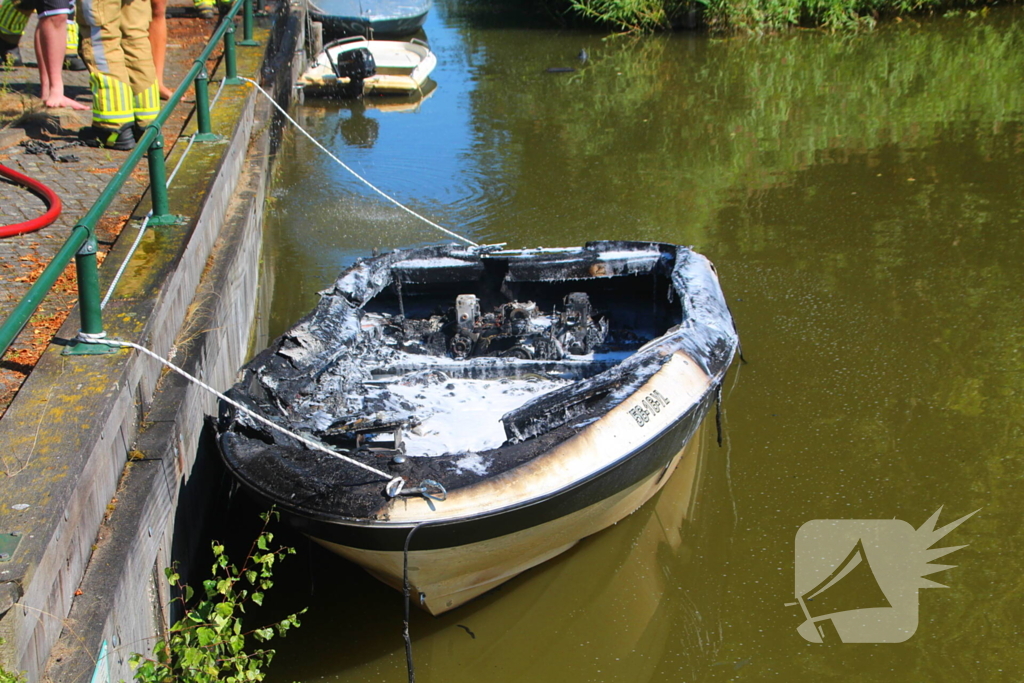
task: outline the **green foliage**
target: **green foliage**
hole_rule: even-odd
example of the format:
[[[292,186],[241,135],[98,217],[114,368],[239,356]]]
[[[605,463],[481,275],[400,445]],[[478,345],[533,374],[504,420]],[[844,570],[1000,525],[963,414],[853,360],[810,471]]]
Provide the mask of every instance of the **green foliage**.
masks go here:
[[[853,31],[873,28],[879,16],[904,14],[940,10],[954,5],[950,0],[570,0],[572,10],[585,19],[623,31],[644,32],[671,27],[673,18],[694,9],[699,10],[708,26],[715,31],[729,31],[760,34],[800,25],[810,25],[832,31]],[[977,0],[967,0],[956,5],[986,4]]]
[[[668,19],[665,0],[571,0],[572,9],[584,17],[597,22],[611,25],[619,29],[634,32],[643,32],[667,27]]]
[[[287,547],[270,548],[274,535],[266,529],[272,513],[263,514],[264,526],[241,568],[231,563],[222,544],[211,543],[214,559],[210,578],[202,583],[205,597],[193,602],[194,592],[191,586],[182,584],[175,567],[166,569],[168,581],[179,588],[185,615],[170,628],[169,638],[154,645],[154,660],[134,653],[130,661],[135,670],[134,679],[141,683],[187,682],[191,683],[261,681],[274,655],[274,650],[261,648],[247,652],[245,647],[248,635],[263,644],[276,635],[285,636],[290,629],[299,626],[298,613],[261,628],[244,631],[242,617],[249,602],[262,605],[266,591],[271,588],[274,563],[295,552]]]
[[[19,674],[9,672],[2,666],[0,666],[0,683],[24,683],[24,678]],[[4,639],[0,639],[0,647],[5,643]]]
[[[7,672],[4,668],[0,668],[0,683],[21,683],[25,680],[20,675]]]

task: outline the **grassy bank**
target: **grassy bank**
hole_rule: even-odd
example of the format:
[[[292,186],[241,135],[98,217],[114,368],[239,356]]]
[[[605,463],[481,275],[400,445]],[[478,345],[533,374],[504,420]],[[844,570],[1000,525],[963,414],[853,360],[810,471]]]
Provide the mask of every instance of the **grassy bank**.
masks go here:
[[[993,3],[982,0],[565,0],[568,4],[568,11],[586,20],[615,30],[639,32],[659,30],[690,23],[697,16],[701,24],[717,32],[764,33],[795,26],[818,27],[830,30],[853,30],[873,27],[879,18],[919,13],[955,11],[985,11],[984,6]]]

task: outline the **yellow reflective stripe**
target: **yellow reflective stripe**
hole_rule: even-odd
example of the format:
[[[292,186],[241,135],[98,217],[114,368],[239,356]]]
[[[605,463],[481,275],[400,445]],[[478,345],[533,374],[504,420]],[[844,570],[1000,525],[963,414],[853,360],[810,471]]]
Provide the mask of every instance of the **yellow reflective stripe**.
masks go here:
[[[134,96],[134,117],[137,123],[147,123],[155,119],[160,110],[160,105],[158,84],[155,80],[146,90]]]
[[[205,7],[214,8],[214,0],[194,0],[194,4],[195,8],[200,9]]]
[[[78,24],[72,19],[67,22],[66,53],[69,54],[77,53],[79,41],[79,33]]]
[[[24,32],[29,17],[15,8],[13,0],[6,0],[0,7],[0,33],[12,36],[19,38]]]
[[[106,74],[94,72],[90,74],[90,85],[93,95],[93,108],[92,112],[94,125],[107,128],[119,128],[134,121],[134,113],[132,103],[132,95],[130,86]]]

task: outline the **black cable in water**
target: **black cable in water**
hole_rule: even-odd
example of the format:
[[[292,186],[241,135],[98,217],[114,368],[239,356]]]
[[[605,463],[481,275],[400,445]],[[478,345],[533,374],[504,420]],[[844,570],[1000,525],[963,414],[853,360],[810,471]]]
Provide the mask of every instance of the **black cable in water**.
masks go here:
[[[403,553],[403,583],[404,605],[404,614],[403,635],[406,653],[408,676],[409,683],[415,683],[414,663],[413,663],[411,639],[409,630],[410,620],[410,587],[408,577],[408,560],[410,543],[413,536],[418,529],[429,524],[429,522],[421,522],[413,527],[409,532],[405,541]]]
[[[306,552],[308,576],[309,577],[310,595],[311,597],[315,595],[315,578],[312,554],[313,550],[311,538],[306,537],[307,548]]]
[[[718,446],[721,447],[723,443],[722,414],[722,384],[719,384],[716,391],[716,417],[717,439]]]

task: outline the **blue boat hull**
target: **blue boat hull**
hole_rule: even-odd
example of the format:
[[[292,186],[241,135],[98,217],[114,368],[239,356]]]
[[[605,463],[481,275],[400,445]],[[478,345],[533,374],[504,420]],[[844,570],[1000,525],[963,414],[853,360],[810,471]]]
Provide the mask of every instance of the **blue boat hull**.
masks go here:
[[[385,38],[409,35],[415,33],[421,29],[432,6],[432,0],[384,0],[361,2],[357,0],[313,0],[310,10],[313,20],[321,22],[327,35],[333,38],[360,35],[377,38]]]

